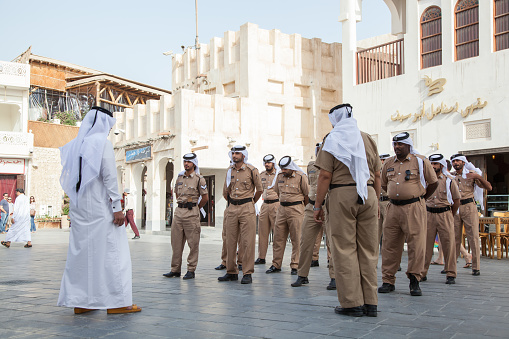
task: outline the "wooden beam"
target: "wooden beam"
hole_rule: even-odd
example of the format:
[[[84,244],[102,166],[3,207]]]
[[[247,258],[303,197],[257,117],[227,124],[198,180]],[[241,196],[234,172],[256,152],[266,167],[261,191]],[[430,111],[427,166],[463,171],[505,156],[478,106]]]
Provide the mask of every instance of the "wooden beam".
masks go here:
[[[116,99],[114,100],[116,104],[117,102],[118,104],[119,99],[121,98],[124,93],[125,92],[120,92],[120,93]]]
[[[210,147],[208,146],[198,146],[200,147],[195,147],[190,150],[193,152],[200,150],[208,149]]]
[[[130,106],[134,106],[133,105],[130,99],[129,94],[130,93],[126,93],[125,95],[128,103]]]
[[[129,106],[124,104],[116,103],[112,101],[104,99],[101,98],[100,101],[111,104],[112,105],[113,105],[126,108],[132,108],[132,106]]]
[[[132,105],[133,106],[137,104],[140,98],[138,95]]]
[[[111,100],[112,101],[114,102],[115,100],[115,98],[111,90],[111,87],[109,87],[108,90]]]
[[[105,86],[106,87],[103,87],[99,93],[100,94],[101,94],[107,89],[109,88]]]

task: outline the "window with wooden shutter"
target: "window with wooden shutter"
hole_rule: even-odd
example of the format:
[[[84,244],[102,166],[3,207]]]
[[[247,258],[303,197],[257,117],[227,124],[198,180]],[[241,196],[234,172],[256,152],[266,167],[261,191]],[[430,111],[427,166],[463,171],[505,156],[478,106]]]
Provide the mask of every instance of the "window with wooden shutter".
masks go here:
[[[436,6],[431,6],[424,11],[421,18],[421,68],[426,68],[436,66],[442,64],[442,34],[441,9]]]
[[[509,0],[494,0],[494,25],[495,51],[503,50],[509,48]]]
[[[468,58],[479,56],[479,9],[478,0],[459,0],[456,5],[455,10],[455,36],[456,60],[460,60]]]

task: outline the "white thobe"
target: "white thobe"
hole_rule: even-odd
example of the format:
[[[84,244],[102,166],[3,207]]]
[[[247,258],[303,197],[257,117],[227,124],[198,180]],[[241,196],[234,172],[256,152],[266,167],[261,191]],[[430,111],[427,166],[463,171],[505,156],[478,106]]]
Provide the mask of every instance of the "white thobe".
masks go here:
[[[14,220],[14,222],[9,229],[7,233],[5,241],[8,242],[26,242],[31,241],[30,224],[30,209],[29,200],[24,194],[20,194],[20,195],[16,197],[12,217]]]
[[[71,201],[69,214],[71,222],[69,245],[67,260],[62,280],[57,306],[76,307],[94,309],[105,309],[132,306],[132,275],[131,260],[125,228],[113,224],[113,211],[121,211],[120,197],[118,190],[114,152],[111,142],[107,141],[104,148],[99,176],[86,186],[77,206]]]

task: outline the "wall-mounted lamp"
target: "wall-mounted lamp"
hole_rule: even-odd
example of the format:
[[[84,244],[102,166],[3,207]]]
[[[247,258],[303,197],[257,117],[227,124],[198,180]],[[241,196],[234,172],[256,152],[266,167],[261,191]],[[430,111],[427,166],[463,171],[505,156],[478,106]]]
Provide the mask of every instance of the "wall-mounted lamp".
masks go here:
[[[433,143],[428,147],[432,148],[433,151],[435,151],[439,149],[439,143],[437,142],[438,143]]]
[[[247,142],[245,143],[246,147],[250,147],[251,143],[249,142]]]
[[[118,135],[122,133],[125,134],[125,130],[121,129],[115,129],[114,132],[115,135]]]
[[[142,168],[146,167],[146,166],[145,162],[143,162],[140,164]]]
[[[169,164],[170,163],[174,161],[174,158],[173,157],[169,157],[168,160]]]
[[[198,140],[196,139],[190,139],[189,141],[192,146],[195,146],[196,145]]]

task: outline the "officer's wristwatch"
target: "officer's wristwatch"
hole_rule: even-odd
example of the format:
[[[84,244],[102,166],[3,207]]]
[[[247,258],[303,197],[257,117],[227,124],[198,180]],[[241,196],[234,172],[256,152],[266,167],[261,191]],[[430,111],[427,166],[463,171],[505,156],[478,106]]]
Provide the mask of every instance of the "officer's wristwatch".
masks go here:
[[[319,211],[323,208],[319,207],[317,208],[313,206],[313,211]]]

